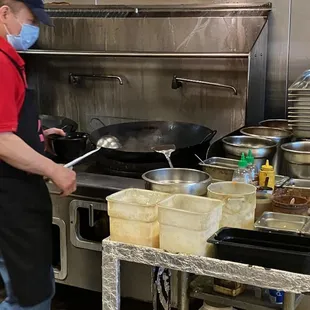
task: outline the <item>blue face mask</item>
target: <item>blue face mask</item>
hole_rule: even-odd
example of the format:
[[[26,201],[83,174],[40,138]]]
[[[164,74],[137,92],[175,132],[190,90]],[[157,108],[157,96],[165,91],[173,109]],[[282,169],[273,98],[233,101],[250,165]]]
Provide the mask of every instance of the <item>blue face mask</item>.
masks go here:
[[[38,39],[40,30],[38,26],[31,25],[27,24],[23,24],[19,35],[15,35],[7,34],[7,39],[10,44],[18,51],[23,51],[29,49],[37,40]]]

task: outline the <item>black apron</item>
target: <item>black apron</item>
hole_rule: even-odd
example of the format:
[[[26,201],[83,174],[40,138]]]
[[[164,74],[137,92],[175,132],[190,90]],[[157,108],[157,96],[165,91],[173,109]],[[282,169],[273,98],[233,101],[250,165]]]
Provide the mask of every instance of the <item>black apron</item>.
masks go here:
[[[4,259],[11,281],[12,290],[20,305],[26,307],[38,304],[52,296],[53,292],[53,283],[51,279],[52,251],[52,205],[49,193],[46,184],[41,176],[30,174],[15,168],[0,160],[0,251]],[[19,115],[18,124],[18,128],[16,134],[31,147],[42,155],[44,154],[44,143],[40,137],[43,133],[39,125],[38,109],[33,99],[32,101],[28,90],[26,89],[25,99]],[[21,69],[18,65],[10,56],[0,49],[0,52],[4,53],[17,69],[24,81],[23,73]]]

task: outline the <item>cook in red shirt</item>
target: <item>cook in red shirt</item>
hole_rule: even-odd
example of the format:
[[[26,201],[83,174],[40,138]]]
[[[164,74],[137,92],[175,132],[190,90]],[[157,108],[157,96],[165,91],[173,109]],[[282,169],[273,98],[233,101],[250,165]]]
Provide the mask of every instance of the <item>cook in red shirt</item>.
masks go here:
[[[65,196],[76,190],[76,177],[73,171],[56,164],[44,156],[44,136],[54,133],[65,134],[57,129],[51,129],[43,133],[39,125],[37,107],[27,96],[27,86],[23,60],[15,50],[25,50],[35,43],[39,35],[39,21],[51,26],[51,21],[44,9],[42,0],[26,0],[22,1],[8,0],[0,0],[0,272],[5,284],[7,295],[7,299],[0,304],[0,310],[49,310],[53,291],[54,281],[51,270],[51,241],[52,207],[48,191],[43,178],[45,176],[52,180],[62,191]]]

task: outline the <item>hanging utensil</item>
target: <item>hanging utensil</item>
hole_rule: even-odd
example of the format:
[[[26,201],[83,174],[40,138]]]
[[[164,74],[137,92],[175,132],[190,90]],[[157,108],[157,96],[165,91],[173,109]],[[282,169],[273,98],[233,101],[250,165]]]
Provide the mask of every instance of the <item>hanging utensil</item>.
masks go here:
[[[171,144],[167,145],[158,145],[152,148],[155,152],[163,154],[166,158],[169,164],[170,168],[174,168],[170,158],[172,153],[176,150],[176,146],[174,144]]]
[[[93,154],[97,152],[102,148],[107,148],[114,149],[121,148],[121,145],[118,139],[115,137],[107,135],[108,136],[104,136],[98,140],[96,147],[96,149],[89,152],[64,165],[65,168],[70,168],[74,166],[76,164]]]
[[[206,163],[196,154],[194,154],[195,156],[201,163],[202,164],[204,165]]]

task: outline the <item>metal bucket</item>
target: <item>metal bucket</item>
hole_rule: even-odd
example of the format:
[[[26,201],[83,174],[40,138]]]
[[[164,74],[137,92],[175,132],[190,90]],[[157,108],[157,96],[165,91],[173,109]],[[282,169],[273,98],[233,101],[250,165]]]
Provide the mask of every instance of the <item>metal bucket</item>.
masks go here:
[[[288,130],[279,128],[266,127],[262,126],[257,126],[255,127],[248,127],[241,129],[241,133],[247,136],[258,137],[269,139],[277,143],[277,149],[273,159],[272,164],[274,167],[275,173],[278,174],[286,175],[287,171],[286,172],[285,166],[283,162],[283,152],[281,149],[281,145],[290,142],[292,137],[292,133]]]
[[[269,139],[255,137],[245,136],[229,136],[222,139],[224,149],[227,157],[234,159],[239,159],[242,153],[248,154],[246,153],[251,149],[253,155],[255,159],[255,164],[259,170],[263,164],[265,164],[266,160],[272,161],[276,152],[277,144],[273,141]]]
[[[310,179],[310,141],[299,141],[297,142],[293,142],[284,144],[281,146],[284,156],[285,163],[287,167],[287,175],[294,178],[303,179]]]

